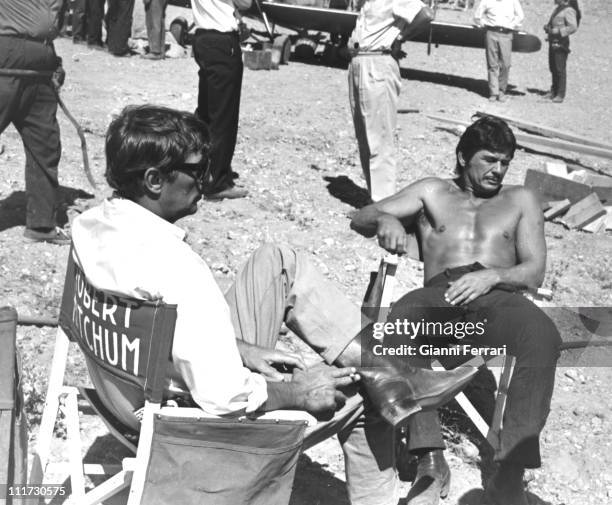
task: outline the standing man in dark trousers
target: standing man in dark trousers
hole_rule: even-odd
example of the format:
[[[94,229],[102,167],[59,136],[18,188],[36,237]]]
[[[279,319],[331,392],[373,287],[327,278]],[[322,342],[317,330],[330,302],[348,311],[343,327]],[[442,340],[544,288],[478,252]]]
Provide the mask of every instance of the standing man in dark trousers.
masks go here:
[[[131,34],[134,6],[135,0],[108,0],[108,7],[106,15],[107,29],[107,41],[108,51],[115,56],[130,56],[131,52],[128,44],[128,40]]]
[[[91,48],[96,48],[98,49],[103,47],[102,34],[102,27],[104,16],[104,12],[105,0],[85,0],[87,35],[86,37],[87,41],[87,45]]]
[[[63,82],[65,74],[61,65],[61,58],[56,56],[52,40],[57,36],[58,18],[63,0],[2,0],[0,11],[0,134],[12,122],[22,138],[26,155],[25,179],[27,203],[25,236],[28,240],[64,244],[69,243],[69,237],[56,224],[56,205],[58,186],[58,165],[61,154],[60,132],[56,117],[57,105],[57,91]]]
[[[235,15],[237,9],[247,9],[251,4],[251,0],[192,0],[193,15],[197,28],[193,44],[194,57],[199,67],[199,87],[197,116],[209,126],[211,137],[210,168],[212,181],[204,197],[210,200],[221,200],[227,198],[243,198],[249,193],[244,189],[235,187],[233,180],[234,174],[231,166],[237,136],[243,67],[238,28],[238,21]]]
[[[474,20],[476,25],[485,28],[486,32],[485,39],[485,45],[488,74],[489,94],[489,101],[498,101],[503,102],[507,101],[506,89],[508,84],[512,50],[513,33],[523,21],[524,15],[519,0],[482,0],[475,11]]]
[[[147,33],[149,45],[149,52],[142,56],[145,59],[155,60],[164,59],[165,55],[165,13],[167,4],[167,0],[143,0],[145,11],[145,16]]]

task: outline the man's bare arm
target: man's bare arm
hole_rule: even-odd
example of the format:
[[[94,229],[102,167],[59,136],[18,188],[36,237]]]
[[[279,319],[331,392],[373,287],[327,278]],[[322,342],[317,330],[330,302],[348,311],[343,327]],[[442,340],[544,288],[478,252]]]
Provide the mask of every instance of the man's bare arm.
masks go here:
[[[354,215],[350,225],[352,229],[367,237],[377,236],[380,245],[390,252],[401,254],[407,252],[407,239],[403,222],[411,222],[423,208],[423,202],[427,193],[433,191],[441,181],[434,178],[426,178],[408,186],[397,193],[378,202],[365,207],[360,210]]]
[[[544,228],[544,219],[538,199],[531,190],[523,188],[518,195],[520,205],[522,209],[522,214],[517,225],[516,240],[517,266],[505,269],[497,269],[500,277],[500,282],[520,287],[539,288],[542,284],[544,279],[546,263],[546,248]]]

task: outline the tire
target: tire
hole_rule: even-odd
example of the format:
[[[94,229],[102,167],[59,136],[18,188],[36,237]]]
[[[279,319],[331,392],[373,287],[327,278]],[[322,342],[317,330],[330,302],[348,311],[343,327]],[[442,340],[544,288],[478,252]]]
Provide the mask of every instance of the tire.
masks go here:
[[[273,44],[273,48],[278,48],[281,54],[279,64],[288,64],[290,58],[291,52],[291,41],[287,35],[280,35],[274,39]]]

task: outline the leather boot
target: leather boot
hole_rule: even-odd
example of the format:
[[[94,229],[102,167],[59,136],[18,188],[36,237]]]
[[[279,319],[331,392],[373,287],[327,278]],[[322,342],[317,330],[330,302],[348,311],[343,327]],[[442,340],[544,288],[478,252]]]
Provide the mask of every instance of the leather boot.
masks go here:
[[[408,365],[402,356],[375,356],[364,343],[370,329],[366,326],[353,340],[336,360],[337,364],[344,367],[352,366],[358,368],[367,396],[375,408],[385,420],[395,427],[400,426],[413,414],[422,410],[434,410],[448,402],[468,384],[478,371],[476,366],[462,366],[446,371],[434,371]],[[367,367],[360,366],[367,363]]]
[[[406,505],[437,505],[440,498],[444,498],[448,495],[450,484],[450,469],[444,457],[442,448],[437,450],[427,451],[418,457],[418,461],[417,472],[411,488],[407,496]]]
[[[523,481],[524,473],[524,466],[515,464],[502,462],[493,476],[488,482],[486,486],[482,505],[530,505],[528,500]]]

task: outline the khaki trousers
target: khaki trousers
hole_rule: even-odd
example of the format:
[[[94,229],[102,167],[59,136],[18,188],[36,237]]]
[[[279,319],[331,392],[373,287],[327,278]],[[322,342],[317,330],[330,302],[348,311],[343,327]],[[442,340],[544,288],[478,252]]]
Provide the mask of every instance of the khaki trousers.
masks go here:
[[[394,139],[397,120],[397,109],[401,87],[401,79],[398,62],[389,55],[383,54],[358,55],[353,58],[349,66],[349,97],[362,168],[369,192],[372,200],[378,201],[396,192],[396,176],[397,156]]]
[[[329,364],[333,363],[345,347],[368,321],[362,318],[359,308],[353,304],[331,283],[325,279],[307,257],[289,247],[266,244],[253,253],[226,294],[237,338],[256,345],[274,348],[283,322]],[[352,505],[397,505],[399,498],[399,481],[395,467],[393,429],[378,417],[370,414],[360,394],[349,397],[346,404],[330,421],[321,422],[307,430],[305,441],[305,449],[337,434],[344,453],[348,494]]]

